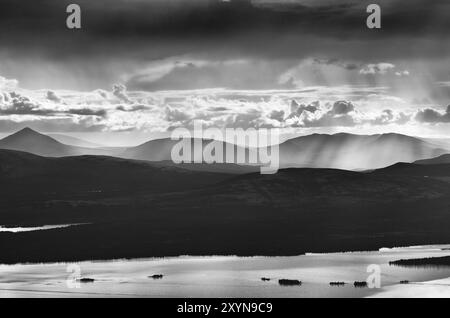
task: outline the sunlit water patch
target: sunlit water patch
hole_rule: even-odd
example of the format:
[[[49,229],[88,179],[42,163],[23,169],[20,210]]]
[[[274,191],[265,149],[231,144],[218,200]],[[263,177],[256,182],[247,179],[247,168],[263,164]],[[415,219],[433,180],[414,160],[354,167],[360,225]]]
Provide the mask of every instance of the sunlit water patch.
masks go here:
[[[411,285],[403,287],[405,295],[412,295],[421,282],[432,281],[450,277],[450,268],[407,268],[389,265],[390,261],[402,259],[449,256],[448,246],[424,246],[410,248],[384,249],[380,251],[325,254],[314,254],[291,257],[183,257],[156,259],[146,259],[50,264],[8,265],[0,265],[0,297],[220,297],[269,298],[286,297],[363,297],[372,296],[385,292],[398,285],[400,281],[410,280]],[[370,274],[366,271],[373,263],[381,268],[381,289],[356,288],[352,285],[356,281],[365,281]],[[279,286],[278,279],[301,280],[302,286]],[[91,283],[82,283],[76,288],[71,283],[75,277],[93,279]],[[443,294],[450,297],[450,287],[441,286]],[[346,282],[345,286],[330,286],[330,282]],[[163,275],[161,279],[153,279],[152,275]],[[271,279],[263,282],[262,277]]]
[[[65,228],[82,225],[83,224],[63,224],[61,225],[46,225],[38,227],[6,227],[0,226],[0,232],[15,233],[27,232],[38,231],[48,230]]]

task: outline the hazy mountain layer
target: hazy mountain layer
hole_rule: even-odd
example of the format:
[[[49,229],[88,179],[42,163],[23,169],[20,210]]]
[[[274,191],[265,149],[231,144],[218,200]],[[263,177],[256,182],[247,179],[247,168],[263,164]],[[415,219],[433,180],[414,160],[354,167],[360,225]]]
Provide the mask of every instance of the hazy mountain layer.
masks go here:
[[[346,134],[324,135],[315,134],[291,139],[279,145],[280,168],[297,167],[320,168],[330,168],[350,170],[365,170],[376,169],[389,166],[399,162],[414,162],[420,160],[433,158],[448,153],[449,150],[441,148],[435,144],[421,139],[397,134],[372,135],[368,136]],[[125,150],[118,148],[85,148],[63,144],[50,137],[26,128],[12,135],[0,140],[0,148],[29,152],[34,154],[51,157],[57,157],[83,155],[105,155],[131,159],[151,161],[172,161],[172,149],[179,142],[171,139],[163,139],[153,140],[136,147],[132,147]],[[248,169],[233,164],[240,163],[253,164],[260,161],[255,148],[244,148],[233,145],[234,154],[229,153],[229,144],[208,140],[191,139],[191,145],[198,141],[201,146],[198,154],[193,149],[188,161],[202,161],[203,149],[219,147],[223,150],[223,158],[228,157],[232,159],[229,165],[215,165],[211,166],[185,165],[185,169],[214,171],[235,173],[255,171],[255,167]],[[238,152],[245,153],[245,158],[242,162],[238,160]],[[252,162],[249,157],[254,156],[257,161]]]
[[[6,137],[0,141],[0,149],[5,149],[14,150],[32,153],[38,155],[50,157],[77,156],[75,155],[107,155],[112,153],[109,151],[98,148],[86,148],[66,145],[46,135],[37,132],[28,128],[26,128],[16,133]]]
[[[382,168],[400,162],[413,162],[417,160],[432,158],[446,153],[449,151],[417,138],[395,134],[363,136],[347,134],[321,135],[316,134],[292,139],[281,144],[279,150],[281,168],[294,167],[329,168],[352,170],[364,170]],[[130,148],[120,156],[137,159],[154,161],[165,160],[171,160],[171,148],[178,142],[167,139],[161,139],[149,142],[134,148]],[[210,143],[204,140],[204,144]],[[255,148],[247,151],[255,151]]]

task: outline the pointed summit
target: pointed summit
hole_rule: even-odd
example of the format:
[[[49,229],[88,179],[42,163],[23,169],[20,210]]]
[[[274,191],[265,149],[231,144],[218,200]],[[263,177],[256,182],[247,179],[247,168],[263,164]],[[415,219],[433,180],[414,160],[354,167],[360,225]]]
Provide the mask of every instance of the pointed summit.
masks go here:
[[[13,134],[8,136],[0,141],[0,148],[5,149],[21,151],[33,153],[38,155],[47,156],[58,156],[61,154],[66,154],[67,150],[67,146],[58,142],[54,139],[48,136],[42,134],[28,127],[27,127]]]
[[[19,131],[15,133],[15,135],[19,134],[21,135],[38,134],[40,135],[41,134],[36,131],[28,127],[26,127],[24,128]]]
[[[49,137],[38,132],[28,127],[26,127],[10,135],[2,140],[1,139],[2,142],[6,140],[14,140],[20,138],[47,138],[53,140],[53,138]]]
[[[34,130],[29,127],[26,127],[21,130],[19,131],[22,132],[36,132]]]
[[[28,127],[26,127],[0,140],[0,149],[12,150],[26,152],[41,156],[50,157],[58,157],[84,155],[108,155],[112,154],[108,150],[92,148],[87,148],[70,145],[68,145],[55,139],[49,135],[43,134]]]

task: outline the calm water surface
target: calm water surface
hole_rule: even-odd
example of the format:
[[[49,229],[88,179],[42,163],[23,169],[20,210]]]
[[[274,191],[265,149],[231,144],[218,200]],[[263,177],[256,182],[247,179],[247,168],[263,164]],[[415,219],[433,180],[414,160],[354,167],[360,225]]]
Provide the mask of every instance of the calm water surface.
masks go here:
[[[80,288],[69,288],[67,283],[70,273],[67,272],[69,264],[0,265],[0,297],[76,297],[80,296],[117,297],[275,297],[361,297],[370,296],[384,290],[358,289],[353,287],[353,281],[364,281],[368,278],[367,267],[372,264],[380,265],[382,273],[382,288],[398,284],[402,280],[408,280],[412,282],[422,282],[450,277],[450,268],[408,268],[389,266],[389,261],[411,258],[438,257],[450,255],[450,251],[442,250],[449,246],[430,246],[393,249],[383,249],[377,252],[367,252],[324,254],[314,254],[292,257],[188,257],[90,262],[75,263],[81,269],[81,276],[95,279],[94,283],[80,284]],[[302,287],[282,287],[277,284],[281,278],[302,280]],[[342,281],[350,283],[343,287],[329,287],[330,281]],[[164,274],[163,279],[155,280],[147,277],[155,274]],[[268,282],[261,281],[261,277],[268,277],[272,280]],[[448,292],[450,298],[450,286]]]
[[[36,227],[8,227],[0,226],[0,232],[18,233],[27,232],[40,231],[56,229],[65,228],[73,226],[84,225],[82,224],[64,224],[60,225],[47,225]]]

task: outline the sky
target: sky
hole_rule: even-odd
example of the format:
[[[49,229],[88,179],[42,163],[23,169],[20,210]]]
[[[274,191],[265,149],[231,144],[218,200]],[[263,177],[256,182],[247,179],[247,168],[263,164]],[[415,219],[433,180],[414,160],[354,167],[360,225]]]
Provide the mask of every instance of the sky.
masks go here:
[[[8,134],[26,126],[42,131],[81,135],[110,144],[133,143],[168,134],[176,127],[192,127],[194,120],[202,121],[206,127],[279,128],[291,135],[345,132],[364,134],[396,132],[419,136],[448,137],[450,128],[450,2],[446,0],[275,0],[95,0],[1,0],[0,5],[0,134]],[[81,30],[71,30],[66,27],[66,6],[76,2],[81,8]],[[374,2],[381,6],[381,29],[368,29],[366,6]]]

